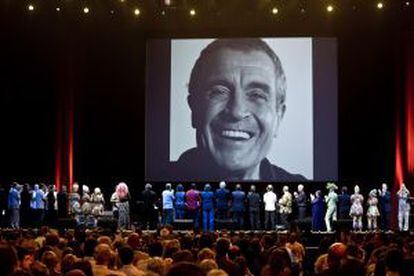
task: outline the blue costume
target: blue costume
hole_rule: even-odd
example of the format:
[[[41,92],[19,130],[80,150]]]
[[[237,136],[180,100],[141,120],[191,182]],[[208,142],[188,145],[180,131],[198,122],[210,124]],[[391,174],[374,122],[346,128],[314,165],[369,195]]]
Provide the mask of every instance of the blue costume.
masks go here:
[[[349,218],[350,209],[351,205],[350,196],[347,192],[343,192],[339,195],[338,196],[338,215],[340,219],[345,219]]]
[[[184,219],[185,217],[185,198],[186,194],[185,194],[183,185],[182,184],[178,184],[180,185],[177,185],[177,191],[175,194],[175,211],[176,219]]]
[[[379,198],[380,211],[381,217],[380,215],[381,223],[381,229],[385,231],[390,229],[391,213],[391,195],[389,191],[384,191],[386,192],[381,191]]]
[[[229,205],[230,191],[224,188],[219,188],[218,190],[217,188],[215,195],[216,197],[217,219],[226,219]]]
[[[312,230],[315,231],[324,231],[325,229],[325,224],[324,220],[325,214],[325,205],[324,200],[321,195],[319,196],[317,195],[312,201]]]
[[[244,217],[245,205],[244,205],[246,194],[245,196],[245,192],[240,190],[240,187],[238,187],[237,190],[232,192],[232,206],[231,210],[233,215],[233,221],[238,224],[237,225],[238,228],[241,229],[244,227]]]
[[[203,192],[201,192],[202,205],[203,219],[203,231],[205,232],[214,230],[214,194],[211,190],[211,186],[207,183],[206,185]]]

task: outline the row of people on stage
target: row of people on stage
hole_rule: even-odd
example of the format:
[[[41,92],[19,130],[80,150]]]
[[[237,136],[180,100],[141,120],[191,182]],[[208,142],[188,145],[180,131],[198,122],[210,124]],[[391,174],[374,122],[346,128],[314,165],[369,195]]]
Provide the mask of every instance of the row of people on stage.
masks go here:
[[[9,216],[9,226],[13,228],[18,228],[22,225],[26,227],[38,227],[44,224],[55,225],[58,218],[64,218],[70,216],[76,219],[77,223],[84,223],[92,226],[96,225],[98,217],[103,215],[105,210],[105,200],[100,188],[97,186],[91,194],[88,185],[82,185],[82,196],[79,192],[79,184],[74,183],[72,187],[72,191],[68,194],[66,186],[62,186],[61,191],[57,192],[55,185],[35,184],[32,188],[29,184],[21,185],[17,183],[13,183],[8,193],[7,200],[7,205]],[[128,186],[122,182],[116,186],[115,190],[110,199],[113,212],[118,220],[118,226],[121,228],[126,228],[130,226],[129,211],[129,197]]]
[[[280,198],[274,193],[272,185],[268,185],[264,194],[260,195],[256,190],[256,186],[252,184],[247,194],[242,189],[241,185],[237,184],[232,192],[226,188],[226,184],[223,180],[214,192],[210,184],[205,184],[202,191],[196,190],[196,184],[192,184],[189,190],[185,192],[183,184],[178,184],[174,190],[170,183],[166,184],[165,189],[161,195],[162,215],[161,224],[172,224],[175,219],[193,219],[195,228],[199,228],[201,221],[203,231],[214,230],[216,220],[232,219],[236,226],[244,229],[246,216],[249,221],[249,229],[253,230],[264,229],[275,229],[276,225],[287,227],[291,219],[303,220],[307,217],[309,204],[311,208],[312,226],[313,231],[333,231],[333,221],[339,219],[352,219],[353,230],[363,230],[363,216],[367,221],[366,229],[372,231],[381,229],[385,231],[390,230],[391,212],[391,194],[388,190],[387,184],[383,183],[381,189],[374,189],[370,191],[365,202],[358,185],[354,186],[354,194],[348,194],[348,188],[343,186],[339,195],[335,191],[339,188],[333,183],[327,183],[327,193],[325,197],[320,190],[313,194],[307,195],[302,184],[298,184],[297,191],[291,193],[288,186],[284,186]],[[158,197],[152,189],[151,184],[147,184],[145,189],[142,193],[145,209],[145,217],[144,228],[148,223],[151,229],[158,223],[158,208],[157,203]],[[407,231],[409,227],[409,213],[410,209],[408,189],[403,184],[397,194],[398,200],[398,225],[400,231]],[[264,220],[262,226],[262,209],[264,213]],[[381,218],[380,224],[376,221]]]

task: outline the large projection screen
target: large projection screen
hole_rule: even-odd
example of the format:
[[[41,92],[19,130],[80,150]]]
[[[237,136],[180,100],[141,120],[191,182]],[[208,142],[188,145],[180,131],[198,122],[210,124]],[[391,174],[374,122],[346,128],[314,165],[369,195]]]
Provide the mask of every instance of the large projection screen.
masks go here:
[[[293,37],[288,38],[188,39],[154,39],[147,42],[147,62],[145,176],[147,181],[218,181],[223,180],[250,181],[293,182],[337,180],[337,67],[336,38]],[[201,58],[201,52],[208,46]]]

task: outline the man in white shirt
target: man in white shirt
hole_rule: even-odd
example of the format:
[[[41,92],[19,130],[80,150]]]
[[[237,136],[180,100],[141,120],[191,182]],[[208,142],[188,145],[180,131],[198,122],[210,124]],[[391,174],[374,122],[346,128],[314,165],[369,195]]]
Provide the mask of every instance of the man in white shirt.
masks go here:
[[[173,220],[174,216],[174,199],[175,201],[174,191],[171,184],[167,183],[165,187],[167,188],[162,192],[163,217],[163,225],[172,225]]]
[[[265,229],[268,230],[274,230],[275,226],[275,222],[276,208],[277,197],[275,193],[273,191],[273,186],[269,184],[266,189],[268,191],[264,194],[263,199],[263,201],[265,205]],[[270,227],[267,226],[271,225],[270,226]]]

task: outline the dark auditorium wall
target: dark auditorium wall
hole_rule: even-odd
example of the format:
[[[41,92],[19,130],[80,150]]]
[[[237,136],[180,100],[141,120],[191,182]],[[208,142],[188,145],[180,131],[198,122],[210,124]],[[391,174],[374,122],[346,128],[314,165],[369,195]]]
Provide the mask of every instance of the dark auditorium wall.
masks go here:
[[[99,185],[110,191],[117,180],[123,180],[134,185],[137,190],[142,188],[144,183],[145,95],[145,43],[147,38],[156,37],[326,36],[338,38],[339,144],[339,179],[344,182],[356,182],[371,186],[383,181],[392,182],[394,165],[394,97],[396,72],[400,35],[408,30],[413,30],[409,15],[392,12],[380,14],[371,10],[350,11],[330,17],[324,13],[310,10],[306,15],[291,12],[292,16],[281,16],[278,20],[269,15],[257,16],[254,11],[227,10],[211,15],[205,14],[189,20],[188,14],[168,15],[163,18],[159,15],[151,15],[137,20],[127,13],[111,17],[103,12],[85,17],[74,12],[62,17],[46,12],[28,16],[15,6],[10,6],[2,11],[0,30],[2,37],[0,65],[2,69],[0,92],[0,183],[9,183],[14,180],[31,183],[38,181],[53,182],[54,172],[54,145],[55,141],[57,104],[60,93],[68,85],[73,86],[75,135],[74,158],[74,179],[93,187]],[[71,66],[73,71],[70,78],[61,78],[67,73],[66,66]]]

